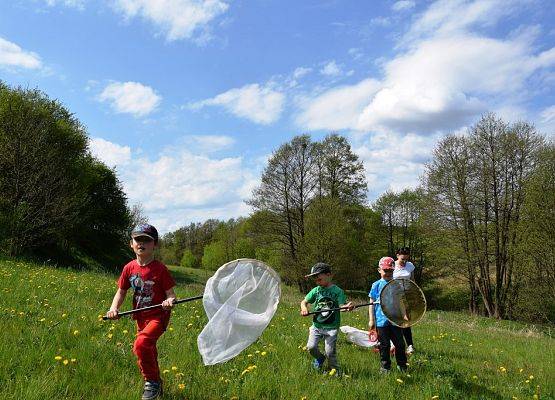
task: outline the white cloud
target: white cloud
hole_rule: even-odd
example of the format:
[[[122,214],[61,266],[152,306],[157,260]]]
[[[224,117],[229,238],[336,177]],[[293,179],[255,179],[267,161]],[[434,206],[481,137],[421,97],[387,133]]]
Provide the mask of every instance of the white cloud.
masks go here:
[[[233,145],[235,141],[232,137],[223,135],[194,135],[190,137],[190,138],[196,148],[203,153],[209,153],[219,151],[228,148]]]
[[[83,9],[84,8],[85,0],[45,0],[46,4],[51,7],[59,5],[63,5],[63,6],[75,8],[79,9]]]
[[[546,108],[540,113],[542,123],[543,122],[554,122],[555,120],[555,104],[551,106]]]
[[[341,75],[342,71],[340,66],[333,60],[331,61],[327,62],[320,71],[321,74],[327,76],[337,76]]]
[[[322,129],[337,130],[349,128],[354,128],[357,120],[367,104],[369,99],[379,90],[380,86],[379,82],[373,79],[366,79],[355,85],[341,86],[330,90],[314,98],[304,98],[299,99],[298,104],[302,110],[300,114],[296,116],[296,124],[305,129],[315,130]]]
[[[387,27],[387,26],[391,25],[391,21],[390,18],[381,16],[377,17],[375,17],[370,20],[370,25],[373,26]]]
[[[114,82],[107,85],[103,91],[98,97],[98,100],[102,102],[108,101],[113,109],[118,113],[128,113],[138,117],[146,116],[156,109],[160,103],[162,98],[150,87],[137,82]]]
[[[128,19],[133,18],[138,16],[152,23],[161,30],[169,41],[193,38],[197,33],[201,36],[206,35],[206,31],[210,22],[220,15],[226,12],[229,6],[225,1],[217,0],[116,0],[115,7]]]
[[[306,75],[312,71],[312,68],[308,67],[298,67],[294,70],[293,75],[293,77],[294,79],[298,79]]]
[[[399,192],[407,188],[415,188],[421,183],[419,179],[425,169],[425,164],[430,158],[439,136],[423,136],[412,134],[400,135],[402,134],[388,133],[375,133],[368,137],[362,142],[353,144],[353,150],[364,163],[369,189],[369,200],[373,201],[378,196],[387,190]]]
[[[278,120],[282,112],[286,95],[273,89],[270,85],[261,86],[258,84],[249,84],[239,88],[234,88],[218,95],[213,98],[194,103],[188,105],[189,109],[197,110],[207,106],[220,106],[230,113],[236,116],[248,119],[256,123],[267,125],[272,123]]]
[[[0,67],[13,68],[37,69],[41,68],[42,64],[40,57],[36,53],[24,50],[16,44],[0,37]]]
[[[392,5],[392,10],[395,11],[403,11],[411,9],[415,7],[415,1],[411,0],[400,0],[402,1],[398,1]]]
[[[246,167],[241,157],[216,158],[196,153],[185,145],[190,138],[201,141],[230,144],[233,140],[225,136],[191,136],[184,138],[181,144],[169,147],[157,155],[148,157],[137,150],[110,142],[100,138],[92,138],[90,146],[92,153],[111,167],[116,167],[116,171],[131,204],[141,203],[150,221],[162,232],[168,232],[194,221],[203,221],[209,218],[217,218],[224,219],[247,215],[252,210],[243,202],[251,196],[253,190],[259,182],[258,165]]]
[[[100,138],[92,137],[89,143],[89,147],[91,154],[112,168],[119,166],[126,166],[131,160],[131,150],[129,146],[122,146]]]
[[[535,50],[534,42],[538,33],[537,28],[520,29],[505,39],[492,38],[468,31],[472,27],[491,23],[488,14],[495,20],[506,14],[507,10],[499,11],[496,7],[502,8],[500,0],[461,1],[438,1],[416,20],[405,38],[409,45],[395,57],[383,63],[384,76],[378,84],[379,90],[360,91],[360,86],[365,80],[356,85],[332,89],[302,103],[301,115],[297,120],[303,127],[325,129],[353,129],[361,131],[394,130],[401,132],[413,131],[431,133],[460,127],[487,110],[518,105],[526,96],[529,80],[538,71],[548,69],[555,65],[555,47],[539,53]],[[349,98],[351,93],[358,101],[333,103],[331,100],[339,89],[342,98]],[[335,118],[322,117],[315,109],[320,106]],[[514,104],[506,104],[509,98]],[[507,8],[512,9],[510,1]]]

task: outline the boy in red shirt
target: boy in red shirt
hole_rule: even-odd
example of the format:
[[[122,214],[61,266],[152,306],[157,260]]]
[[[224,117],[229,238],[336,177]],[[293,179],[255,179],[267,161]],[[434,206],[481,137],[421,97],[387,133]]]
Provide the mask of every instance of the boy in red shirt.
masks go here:
[[[150,224],[141,224],[132,231],[130,245],[136,255],[136,259],[125,265],[118,281],[118,288],[107,316],[112,319],[117,319],[119,310],[129,288],[134,288],[133,309],[162,303],[162,308],[154,309],[133,314],[137,324],[137,336],[133,347],[133,351],[137,357],[140,370],[145,382],[142,400],[153,400],[162,394],[162,388],[158,363],[156,343],[159,338],[165,331],[169,321],[172,307],[176,296],[173,290],[175,283],[166,266],[161,262],[154,260],[154,251],[158,242],[158,231]]]

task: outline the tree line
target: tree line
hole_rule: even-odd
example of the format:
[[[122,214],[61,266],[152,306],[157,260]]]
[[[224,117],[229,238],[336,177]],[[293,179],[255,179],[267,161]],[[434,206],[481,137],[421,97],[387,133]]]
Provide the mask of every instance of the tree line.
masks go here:
[[[279,271],[284,282],[305,292],[312,283],[302,278],[316,261],[332,263],[337,283],[346,289],[365,291],[377,276],[376,265],[381,256],[394,256],[397,248],[410,246],[415,267],[415,280],[424,288],[431,306],[455,309],[467,308],[469,312],[493,317],[555,322],[555,145],[527,122],[508,123],[493,114],[485,114],[465,133],[449,134],[439,141],[421,179],[411,188],[398,193],[387,191],[369,205],[364,167],[345,137],[333,132],[317,142],[307,135],[298,135],[275,150],[267,162],[259,184],[248,201],[254,210],[249,216],[223,221],[213,219],[188,225],[164,235],[157,255],[166,263],[213,270],[231,259],[246,257],[261,259]],[[115,171],[90,155],[87,130],[68,109],[39,90],[9,87],[0,81],[0,254],[19,257],[32,256],[67,264],[117,270],[129,256],[128,237],[134,224],[147,221],[139,205],[130,208]]]
[[[496,318],[513,318],[555,322],[555,144],[538,133],[533,125],[527,122],[507,123],[493,114],[486,114],[463,134],[449,134],[439,141],[416,188],[398,193],[387,191],[369,205],[366,198],[367,186],[363,166],[345,138],[337,134],[330,134],[321,141],[312,141],[308,135],[297,136],[274,151],[263,172],[260,183],[248,202],[254,210],[250,216],[227,221],[209,220],[179,229],[164,236],[160,252],[163,261],[190,267],[215,269],[229,260],[241,257],[253,257],[267,262],[279,271],[283,280],[304,292],[312,284],[303,278],[311,265],[320,260],[333,264],[337,284],[352,290],[367,290],[369,283],[377,277],[376,266],[381,256],[394,256],[399,247],[410,247],[417,282],[422,285],[432,306],[459,309]]]

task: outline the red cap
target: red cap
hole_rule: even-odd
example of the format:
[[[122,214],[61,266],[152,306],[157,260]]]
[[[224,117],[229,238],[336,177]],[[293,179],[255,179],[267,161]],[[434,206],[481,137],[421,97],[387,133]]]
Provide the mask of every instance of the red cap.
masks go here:
[[[379,268],[383,269],[381,270],[390,269],[394,269],[394,266],[395,262],[393,258],[389,257],[382,257],[379,262]]]

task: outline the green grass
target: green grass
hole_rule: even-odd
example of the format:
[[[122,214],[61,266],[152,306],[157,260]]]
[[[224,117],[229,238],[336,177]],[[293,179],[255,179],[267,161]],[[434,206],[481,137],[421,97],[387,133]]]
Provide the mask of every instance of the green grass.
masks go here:
[[[555,342],[548,327],[540,328],[515,322],[490,320],[456,313],[430,311],[413,330],[417,352],[410,360],[409,375],[392,374],[385,376],[378,375],[379,359],[376,353],[350,345],[342,335],[338,342],[339,359],[348,377],[339,378],[315,373],[310,368],[311,357],[304,349],[310,320],[299,316],[298,307],[301,297],[293,288],[284,287],[281,303],[271,324],[258,341],[233,360],[218,366],[204,367],[196,347],[196,339],[206,322],[201,302],[176,307],[169,330],[161,337],[158,345],[160,368],[169,371],[164,374],[165,399],[302,399],[454,399],[510,399],[555,398]],[[131,319],[105,322],[98,319],[108,309],[116,287],[117,276],[71,270],[4,260],[0,262],[0,318],[2,325],[0,336],[0,387],[2,399],[140,399],[142,381],[131,350],[135,328]],[[178,283],[177,294],[181,297],[201,294],[206,272],[171,267]],[[343,315],[343,324],[366,328],[366,308]],[[250,372],[242,372],[254,365]],[[130,295],[125,308],[129,308]]]

